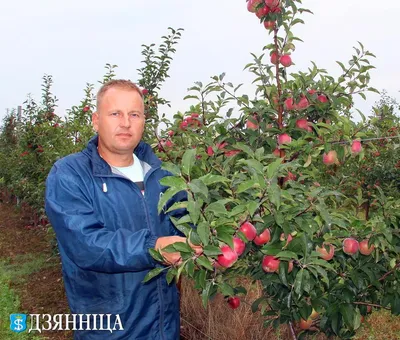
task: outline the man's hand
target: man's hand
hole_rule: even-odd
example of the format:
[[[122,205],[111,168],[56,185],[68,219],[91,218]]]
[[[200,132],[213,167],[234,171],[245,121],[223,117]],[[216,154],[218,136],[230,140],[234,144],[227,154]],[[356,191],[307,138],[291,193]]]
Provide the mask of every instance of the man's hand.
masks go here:
[[[162,255],[165,260],[167,264],[177,264],[179,265],[182,261],[181,257],[179,252],[170,253],[168,252],[163,252],[162,249],[170,245],[175,243],[180,242],[186,243],[187,239],[185,237],[175,236],[168,236],[166,237],[161,237],[157,239],[155,246],[155,250],[160,250]],[[203,250],[201,246],[196,246],[192,244],[189,241],[189,245],[195,250],[196,254],[200,255],[203,251]]]

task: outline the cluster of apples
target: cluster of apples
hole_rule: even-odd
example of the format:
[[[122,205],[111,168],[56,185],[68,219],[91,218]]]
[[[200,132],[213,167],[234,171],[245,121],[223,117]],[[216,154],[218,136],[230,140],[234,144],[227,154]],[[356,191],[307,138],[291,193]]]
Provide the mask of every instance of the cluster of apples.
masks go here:
[[[336,150],[331,150],[323,154],[323,163],[326,165],[338,164],[338,158]],[[312,131],[311,123],[304,118],[301,118],[296,121],[296,128],[303,129],[310,132]],[[286,133],[282,134],[278,135],[277,140],[279,146],[293,142],[291,136]],[[355,155],[362,151],[362,145],[360,140],[353,140],[350,149],[352,154]],[[273,154],[280,158],[280,149],[279,147],[274,150]]]
[[[367,256],[371,254],[375,248],[374,244],[369,245],[369,239],[364,239],[359,242],[353,238],[345,238],[342,245],[343,252],[349,255],[355,255],[358,251],[363,255]],[[329,261],[334,257],[335,249],[333,245],[329,243],[323,243],[322,247],[316,246],[316,250],[320,255],[321,258],[327,261]]]
[[[227,268],[231,267],[243,253],[245,249],[246,245],[244,241],[236,235],[233,239],[234,249],[231,249],[228,245],[224,245],[220,248],[222,253],[223,254],[218,255],[217,260],[218,265]],[[257,235],[257,231],[253,224],[247,221],[242,223],[238,231],[243,233],[243,234],[248,241],[253,242],[257,245],[261,246],[269,242],[271,238],[271,234],[269,229],[265,229],[261,234]]]
[[[298,110],[302,110],[306,109],[311,105],[307,97],[303,95],[302,95],[297,103],[296,103],[292,97],[288,97],[284,102],[284,106],[287,111]],[[314,97],[317,103],[320,102],[318,103],[324,104],[329,102],[327,96],[321,93],[317,93],[317,91],[313,89],[307,91],[309,95]],[[272,56],[271,59],[272,61]]]
[[[179,128],[182,130],[186,130],[188,127],[193,128],[198,128],[202,126],[202,124],[200,120],[199,119],[199,114],[197,113],[191,113],[191,115],[183,119],[184,120],[180,123]]]
[[[278,14],[282,12],[280,0],[248,0],[247,4],[247,8],[249,12],[255,13],[259,19],[264,19],[264,27],[269,30],[271,30],[275,28],[276,23],[275,18],[270,14]]]

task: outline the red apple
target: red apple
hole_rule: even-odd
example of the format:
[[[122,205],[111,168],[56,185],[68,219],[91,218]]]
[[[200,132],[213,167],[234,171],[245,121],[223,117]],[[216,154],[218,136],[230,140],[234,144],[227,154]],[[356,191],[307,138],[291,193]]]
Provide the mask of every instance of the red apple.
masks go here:
[[[276,65],[279,64],[279,56],[276,52],[272,52],[270,56],[271,63]]]
[[[83,112],[87,112],[91,109],[90,108],[89,106],[85,106],[83,109]]]
[[[285,177],[283,181],[284,183],[288,181],[295,181],[297,178],[297,176],[289,171],[288,170],[288,175]]]
[[[216,145],[219,150],[223,150],[228,144],[225,142],[221,142],[223,143],[217,143]]]
[[[293,239],[293,238],[291,234],[288,234],[287,241],[285,245],[286,247]],[[285,234],[283,233],[281,233],[280,237],[280,241],[285,241],[286,239]]]
[[[369,240],[367,239],[363,239],[359,244],[359,250],[361,254],[366,255],[370,255],[373,251],[375,248],[374,244],[371,244],[370,248],[369,246],[368,248],[368,244]]]
[[[228,297],[228,302],[229,306],[233,309],[237,309],[240,305],[240,301],[239,297],[230,297],[229,299]]]
[[[246,123],[246,127],[247,129],[256,130],[259,128],[259,124],[258,126],[257,121],[256,115],[255,117],[254,115],[252,119],[247,119]],[[252,121],[254,120],[255,122]]]
[[[239,230],[240,231],[244,234],[246,238],[250,241],[254,240],[257,234],[256,233],[256,229],[252,223],[245,221],[241,226]]]
[[[185,121],[181,122],[179,126],[181,128],[179,129],[186,130],[187,126],[188,128],[188,123],[185,119]]]
[[[261,19],[263,17],[267,15],[270,11],[270,9],[266,6],[259,8],[256,12],[256,16]]]
[[[309,105],[309,102],[307,98],[303,96],[302,98],[301,96],[301,98],[297,104],[297,109],[302,110],[302,109],[306,109]]]
[[[270,273],[276,272],[279,268],[280,260],[270,255],[265,255],[262,262],[262,268],[265,272]]]
[[[234,247],[234,251],[236,252],[238,256],[242,255],[243,251],[244,252],[246,244],[245,243],[243,240],[237,237],[234,237],[233,240]]]
[[[300,329],[305,330],[309,329],[311,326],[313,322],[314,321],[310,318],[306,320],[302,319],[300,321],[299,325]]]
[[[288,273],[291,273],[293,269],[293,261],[289,261],[288,266]]]
[[[275,7],[279,6],[279,0],[265,0],[265,4],[269,7],[271,8],[275,8]]]
[[[265,28],[270,30],[274,29],[275,25],[275,21],[264,21],[264,26]]]
[[[277,156],[275,157],[280,157],[280,150],[281,149],[277,148],[273,151],[273,155]]]
[[[282,57],[281,55],[280,62],[284,67],[288,67],[292,65],[292,61],[290,55],[283,55]]]
[[[278,144],[287,144],[291,142],[291,137],[287,134],[285,133],[278,136]]]
[[[359,245],[358,241],[353,238],[346,238],[343,242],[343,250],[346,254],[351,255],[356,254],[359,249]]]
[[[254,242],[255,244],[260,246],[269,242],[271,238],[270,230],[267,228],[259,235],[254,238]]]
[[[296,120],[296,127],[300,129],[303,129],[309,131],[309,130],[311,127],[309,125],[309,121],[308,123],[307,119],[304,118]]]
[[[231,157],[236,155],[242,151],[240,150],[228,150],[230,151],[225,151],[224,154],[226,157]]]
[[[362,150],[362,148],[361,141],[357,140],[355,140],[352,142],[351,151],[354,154],[360,153]]]
[[[288,110],[292,110],[296,109],[296,106],[294,102],[293,98],[287,98],[284,102],[285,108]]]
[[[316,249],[317,252],[320,253],[320,257],[325,260],[328,261],[332,259],[334,255],[335,249],[333,245],[328,243],[329,244],[323,244],[322,247],[317,246]],[[326,250],[325,246],[328,246],[329,250],[329,252]]]
[[[317,98],[318,101],[322,103],[326,103],[328,102],[328,98],[324,95],[319,95]]]
[[[249,0],[247,4],[247,7],[248,11],[252,12],[252,13],[256,12],[256,9],[258,5],[262,3],[262,0]]]
[[[218,255],[217,260],[218,264],[223,267],[228,268],[230,267],[237,261],[238,257],[237,253],[233,250],[227,245],[225,245],[220,248],[222,252],[222,254]]]
[[[334,150],[332,150],[327,153],[324,153],[323,158],[323,162],[324,164],[329,165],[333,164],[337,162],[337,152]]]
[[[214,152],[212,146],[208,146],[207,148],[207,152],[206,150],[208,156],[213,156],[214,154]]]
[[[146,89],[142,89],[142,93],[143,95],[147,95],[149,92],[150,91]]]

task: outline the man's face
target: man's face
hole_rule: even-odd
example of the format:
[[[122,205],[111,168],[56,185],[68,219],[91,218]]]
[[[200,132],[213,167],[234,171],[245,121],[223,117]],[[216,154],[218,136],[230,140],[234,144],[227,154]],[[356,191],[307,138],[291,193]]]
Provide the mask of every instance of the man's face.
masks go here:
[[[125,154],[132,153],[141,140],[143,134],[145,122],[143,99],[135,90],[116,88],[110,88],[105,93],[100,102],[96,112],[92,115],[92,123],[99,136],[99,147],[104,149],[113,154]]]

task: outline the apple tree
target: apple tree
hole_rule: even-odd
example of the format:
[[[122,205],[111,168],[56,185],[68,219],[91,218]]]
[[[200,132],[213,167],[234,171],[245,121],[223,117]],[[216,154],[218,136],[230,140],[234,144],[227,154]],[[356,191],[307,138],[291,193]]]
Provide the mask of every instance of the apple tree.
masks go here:
[[[247,293],[240,285],[240,278],[245,277],[263,284],[263,294],[252,303],[252,309],[265,316],[265,325],[289,324],[293,333],[321,332],[346,338],[351,337],[370,308],[387,308],[395,314],[400,314],[400,266],[399,251],[400,199],[378,185],[372,196],[378,204],[366,214],[365,195],[359,186],[353,190],[348,184],[354,182],[352,172],[358,171],[377,150],[371,139],[375,130],[360,128],[368,122],[357,123],[351,118],[355,95],[365,97],[367,92],[376,90],[369,85],[372,54],[360,43],[347,63],[337,62],[343,74],[336,78],[314,63],[305,71],[290,73],[290,66],[295,62],[294,53],[295,45],[300,39],[293,34],[293,27],[303,23],[302,14],[311,12],[301,7],[301,1],[249,0],[246,7],[260,20],[260,27],[269,33],[270,40],[261,56],[253,55],[254,60],[244,67],[254,74],[255,95],[240,93],[241,84],[235,85],[225,80],[225,74],[214,76],[208,84],[197,82],[189,90],[188,99],[198,101],[185,113],[178,112],[161,137],[153,140],[153,144],[171,175],[161,181],[165,191],[159,203],[159,211],[169,212],[184,208],[189,213],[180,218],[171,216],[173,222],[192,242],[203,246],[203,253],[197,256],[188,244],[178,243],[162,251],[180,251],[183,263],[156,269],[148,274],[145,281],[163,273],[169,283],[183,275],[193,278],[205,304],[217,293],[223,294],[231,306],[237,306],[237,298]],[[169,200],[180,191],[187,192],[187,201],[169,205]],[[393,139],[386,144],[388,149],[395,150],[399,143]],[[162,262],[162,252],[151,251],[153,257]]]

